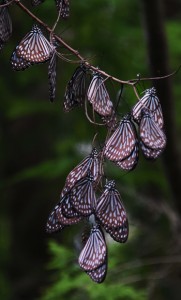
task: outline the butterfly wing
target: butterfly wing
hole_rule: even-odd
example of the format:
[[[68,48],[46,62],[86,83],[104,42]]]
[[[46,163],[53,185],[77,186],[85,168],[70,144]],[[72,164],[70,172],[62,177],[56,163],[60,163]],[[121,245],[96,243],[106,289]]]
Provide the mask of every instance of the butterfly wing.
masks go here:
[[[46,227],[46,231],[50,233],[53,232],[59,231],[65,227],[65,225],[71,225],[76,224],[82,220],[82,217],[80,216],[75,216],[71,218],[68,218],[63,215],[62,210],[62,205],[66,199],[67,200],[70,201],[69,199],[70,195],[68,192],[67,195],[65,195],[55,207],[51,213],[48,219]]]
[[[119,167],[124,170],[130,171],[133,170],[136,166],[138,162],[139,156],[139,151],[138,140],[135,145],[135,147],[132,152],[128,157],[121,161],[115,162],[115,164]]]
[[[0,39],[2,46],[4,42],[8,41],[12,34],[12,22],[9,13],[8,7],[0,7]],[[4,0],[3,3],[5,3]]]
[[[98,202],[96,209],[96,215],[100,221],[104,228],[104,226],[105,226],[113,228],[117,228],[122,226],[127,222],[127,218],[126,211],[122,203],[120,194],[119,193],[115,188],[115,183],[114,181],[110,181],[105,185],[105,189],[103,193],[97,202]]]
[[[148,89],[145,91],[145,95],[135,104],[132,110],[132,114],[134,119],[137,123],[140,123],[141,117],[141,113],[143,108],[145,108],[149,110],[153,116],[153,118],[156,124],[161,128],[163,128],[164,124],[162,110],[161,105],[159,99],[156,94],[156,90],[154,87],[150,89]]]
[[[64,111],[67,112],[71,111],[74,107],[78,106],[82,106],[84,102],[85,98],[86,90],[86,67],[83,65],[81,65],[76,69],[67,85],[64,97]]]
[[[108,116],[112,114],[113,108],[113,104],[106,89],[103,78],[99,74],[95,73],[97,74],[93,75],[93,78],[89,86],[88,92],[87,93],[87,97],[91,104],[92,104],[93,108],[96,112],[102,116]]]
[[[65,216],[67,218],[75,218],[80,217],[80,215],[73,207],[71,203],[71,199],[70,201],[71,196],[70,194],[70,197],[66,197],[64,201],[62,202],[61,209],[63,216]]]
[[[57,65],[57,57],[55,49],[52,54],[51,58],[49,62],[48,69],[49,88],[49,97],[51,102],[53,102],[55,98],[56,88],[56,73],[57,69],[56,71]]]
[[[50,58],[52,51],[52,47],[48,40],[45,37],[40,29],[37,25],[33,25],[32,30],[23,38],[19,44],[16,49],[16,54],[20,57],[28,61],[35,63],[40,63],[45,62],[50,59]]]
[[[164,133],[160,127],[156,124],[148,110],[142,110],[142,117],[140,123],[140,138],[143,143],[149,148],[154,149],[164,149],[166,145],[166,137]]]
[[[62,224],[61,224],[58,219],[57,212],[58,209],[60,205],[58,204],[55,208],[51,213],[48,218],[46,226],[46,232],[49,233],[57,232],[61,230],[66,226]]]
[[[60,12],[61,17],[65,19],[69,17],[69,0],[55,0],[56,2],[57,9],[58,11],[61,10],[61,14]]]
[[[95,208],[96,204],[96,198],[95,193],[93,187],[93,177],[90,175],[86,177],[79,180],[71,190],[71,202],[74,208],[80,215],[84,216],[88,216],[92,214]]]
[[[103,233],[99,227],[98,226],[94,226],[91,230],[90,236],[87,241],[83,249],[80,254],[79,259],[78,259],[80,267],[84,269],[86,271],[91,271],[96,269],[102,265],[103,265],[106,259],[107,253],[107,249]]]
[[[116,228],[112,227],[104,226],[104,230],[105,229],[107,233],[109,233],[112,238],[117,242],[121,243],[125,243],[127,241],[129,233],[129,227],[128,222],[125,222],[124,225],[121,226]]]
[[[148,148],[141,140],[140,142],[140,146],[143,154],[146,159],[150,160],[154,160],[158,158],[162,153],[164,149],[154,149]]]
[[[18,71],[22,71],[28,68],[34,64],[30,62],[25,60],[25,59],[22,58],[18,56],[17,57],[16,50],[15,48],[14,52],[13,52],[10,60],[12,68],[14,69],[12,70]]]
[[[105,145],[104,154],[109,160],[114,161],[119,161],[123,160],[131,155],[132,152],[135,147],[137,139],[136,134],[136,130],[134,124],[131,122],[129,114],[127,116],[123,118],[118,127],[114,132]]]
[[[107,272],[107,258],[106,256],[105,262],[99,267],[91,271],[88,271],[86,272],[94,282],[98,283],[102,283],[105,280]]]
[[[92,152],[77,165],[68,175],[66,179],[65,185],[62,192],[62,195],[73,187],[76,183],[78,181],[82,178],[86,176],[90,172],[93,176],[93,180],[96,181],[97,181],[99,176],[101,172],[100,168],[101,168],[100,164],[101,166],[100,157],[98,156],[98,152],[94,147],[92,151]]]

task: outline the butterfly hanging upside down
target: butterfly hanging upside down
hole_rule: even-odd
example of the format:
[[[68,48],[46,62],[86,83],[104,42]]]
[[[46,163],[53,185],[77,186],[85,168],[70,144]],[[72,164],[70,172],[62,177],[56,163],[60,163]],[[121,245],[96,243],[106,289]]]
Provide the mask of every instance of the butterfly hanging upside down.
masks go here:
[[[15,49],[12,55],[11,60],[11,64],[13,69],[19,71],[19,70],[23,70],[34,64],[43,63],[49,60],[52,54],[53,49],[51,44],[50,43],[43,34],[40,28],[35,24],[33,26],[31,31],[25,35],[25,36],[18,45]]]

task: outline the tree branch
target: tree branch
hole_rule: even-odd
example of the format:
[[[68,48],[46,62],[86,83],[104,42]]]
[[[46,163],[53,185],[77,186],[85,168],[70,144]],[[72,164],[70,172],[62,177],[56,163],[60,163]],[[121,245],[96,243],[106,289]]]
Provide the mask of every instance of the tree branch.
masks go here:
[[[68,50],[79,59],[80,62],[82,62],[90,69],[101,74],[108,79],[110,79],[121,84],[125,84],[130,86],[133,87],[134,93],[135,91],[134,86],[140,81],[146,81],[155,79],[156,80],[164,79],[172,76],[177,72],[179,71],[177,70],[175,71],[170,74],[166,73],[164,73],[169,75],[159,76],[160,77],[147,78],[143,78],[127,80],[121,80],[111,75],[96,67],[95,67],[88,62],[84,57],[80,55],[79,51],[78,51],[74,49],[69,45],[59,36],[54,33],[55,24],[53,27],[53,29],[52,29],[45,23],[31,12],[25,5],[20,2],[20,0],[14,0],[14,1],[21,9],[38,23],[44,27],[49,33],[54,35],[55,39],[60,43]],[[134,94],[137,96],[137,93]]]

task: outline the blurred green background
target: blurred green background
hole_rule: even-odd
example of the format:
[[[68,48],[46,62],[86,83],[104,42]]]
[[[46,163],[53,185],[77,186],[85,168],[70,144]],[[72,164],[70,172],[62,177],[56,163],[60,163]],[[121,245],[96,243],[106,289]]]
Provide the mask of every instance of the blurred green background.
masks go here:
[[[181,193],[180,144],[181,120],[181,73],[179,72],[171,78],[156,83],[162,103],[168,137],[168,144],[164,155],[155,162],[146,161],[141,155],[138,166],[133,172],[125,173],[110,163],[105,165],[105,171],[108,177],[116,180],[120,192],[129,217],[130,235],[126,244],[115,243],[108,236],[109,264],[107,278],[101,286],[94,283],[80,270],[77,261],[80,250],[80,238],[83,224],[74,226],[54,235],[46,235],[45,226],[48,215],[57,202],[67,174],[86,155],[95,133],[100,130],[99,142],[103,143],[107,130],[96,128],[89,123],[82,109],[77,109],[65,115],[62,106],[65,87],[77,65],[60,60],[58,64],[57,92],[56,101],[52,104],[48,99],[47,64],[38,65],[22,72],[13,72],[9,61],[11,54],[16,45],[31,28],[34,21],[15,4],[9,8],[13,23],[13,36],[0,53],[0,88],[1,94],[0,109],[1,131],[0,129],[1,177],[0,225],[0,299],[26,300],[39,299],[43,300],[70,299],[99,299],[144,300],[149,299],[162,300],[181,299],[181,265],[180,220],[181,210],[180,197]],[[139,74],[143,77],[157,76],[165,74],[165,70],[174,71],[179,67],[181,60],[181,23],[181,0],[165,0],[157,15],[154,12],[162,1],[159,0],[71,0],[70,19],[59,23],[55,31],[74,48],[78,49],[84,57],[91,59],[92,64],[121,79],[126,80],[134,78]],[[40,6],[32,8],[29,1],[22,2],[51,27],[56,19],[55,1],[46,1]],[[132,90],[125,86],[119,109],[120,118],[136,101]],[[107,83],[114,102],[120,88],[118,84]],[[150,34],[158,19],[157,30],[164,38],[165,44],[157,37],[150,39]],[[150,81],[139,84],[139,92],[154,84]],[[160,61],[156,51],[163,53],[163,65],[159,66]],[[154,66],[154,56],[159,62]],[[65,49],[60,48],[60,52],[66,53]],[[163,24],[161,16],[163,12],[164,17]],[[159,47],[153,48],[156,42]],[[74,61],[75,57],[67,56]]]

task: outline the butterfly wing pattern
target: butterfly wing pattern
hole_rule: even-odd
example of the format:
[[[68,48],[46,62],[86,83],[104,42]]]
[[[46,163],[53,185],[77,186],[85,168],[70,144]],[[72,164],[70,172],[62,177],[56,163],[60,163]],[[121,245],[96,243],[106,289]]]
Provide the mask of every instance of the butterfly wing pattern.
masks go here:
[[[115,183],[114,180],[110,180],[112,181],[108,181],[105,187],[104,191],[98,200],[97,199],[96,216],[104,228],[116,241],[121,242],[121,243],[126,241],[128,237],[128,221],[126,211],[121,200],[121,197],[118,191],[115,187]]]
[[[107,248],[105,240],[104,235],[99,225],[94,225],[92,229],[89,237],[85,245],[80,254],[78,261],[81,268],[86,271],[91,271],[95,270],[104,264],[106,260],[107,254]]]
[[[144,95],[134,106],[132,110],[132,114],[135,121],[139,124],[141,119],[142,110],[143,108],[148,109],[153,116],[153,118],[156,124],[161,128],[163,128],[164,124],[162,110],[161,105],[159,99],[156,94],[156,90],[153,86],[152,88],[146,90]]]
[[[76,183],[78,181],[82,178],[86,177],[89,173],[91,173],[93,177],[93,181],[96,182],[99,178],[101,176],[101,172],[100,163],[101,165],[100,158],[98,152],[96,148],[93,148],[92,152],[77,165],[68,175],[66,179],[65,185],[62,192],[62,195],[71,189]]]
[[[125,159],[129,157],[134,149],[136,145],[137,139],[135,126],[134,125],[130,118],[130,116],[128,113],[121,121],[119,125],[112,135],[108,140],[105,146],[104,153],[105,157],[112,161],[120,161]]]
[[[88,176],[79,180],[71,190],[71,201],[72,205],[76,211],[80,214],[84,216],[88,216],[92,214],[94,211],[96,204],[96,198],[93,186],[93,177],[92,175],[88,175]]]
[[[86,271],[86,272],[93,281],[97,283],[101,283],[105,280],[107,272],[107,255],[103,264],[97,268],[91,271]]]
[[[0,51],[3,48],[4,44],[4,43],[8,41],[12,34],[12,23],[11,18],[9,14],[9,10],[8,7],[4,6],[6,7],[0,7]],[[4,0],[2,4],[6,3],[5,2]]]
[[[17,47],[13,52],[10,60],[12,68],[14,69],[12,70],[18,71],[22,71],[28,68],[34,64],[32,63],[28,61],[27,61],[21,57],[18,56],[16,52]]]
[[[86,66],[82,64],[78,67],[77,67],[70,80],[68,83],[65,91],[64,100],[63,107],[64,105],[64,111],[67,112],[71,111],[74,108],[78,106],[82,106],[84,103],[86,91],[86,80],[87,68],[85,67]]]
[[[121,198],[119,193],[115,188],[115,182],[116,181],[112,180],[105,185],[105,187],[104,191],[101,196],[98,200],[96,211],[96,215],[103,225],[116,228],[121,226],[127,221],[126,212],[122,203]]]
[[[19,44],[16,48],[16,54],[27,61],[34,63],[40,63],[45,62],[50,59],[52,51],[52,47],[50,43],[43,34],[40,28],[35,24],[32,28],[30,32],[26,34]]]
[[[166,145],[166,137],[163,131],[156,123],[152,115],[149,110],[145,109],[142,109],[142,117],[140,123],[140,138],[144,145],[149,148],[153,149],[158,150],[164,149]]]
[[[138,140],[137,140],[134,148],[130,155],[126,158],[120,161],[115,162],[116,165],[120,168],[124,170],[130,171],[134,169],[136,166],[138,162],[139,156],[139,144]]]
[[[51,213],[48,219],[46,227],[46,231],[49,233],[60,231],[62,229],[66,226],[76,224],[82,220],[82,216],[81,216],[77,214],[73,214],[75,215],[67,218],[64,214],[63,216],[62,207],[63,203],[66,201],[70,202],[70,195],[68,192],[67,195],[64,196],[55,207]]]
[[[48,72],[49,88],[49,96],[50,102],[53,102],[55,98],[56,88],[56,82],[57,66],[57,61],[58,59],[56,51],[56,47],[55,46],[52,52],[52,55],[49,62],[48,68]]]
[[[106,89],[103,78],[101,76],[99,73],[95,73],[89,86],[89,88],[87,94],[88,101],[92,104],[94,110],[100,115],[105,117],[111,115],[113,110],[113,104]]]
[[[64,19],[68,18],[69,16],[69,0],[55,0],[56,4],[57,10],[60,11],[60,16]]]
[[[140,142],[140,147],[145,158],[149,160],[154,160],[158,158],[160,156],[164,149],[152,149],[148,147],[141,141]]]
[[[26,69],[35,64],[43,63],[50,60],[48,71],[49,82],[50,90],[50,100],[53,101],[55,97],[56,72],[56,62],[55,47],[49,43],[49,42],[43,34],[39,27],[35,24],[30,32],[26,34],[26,35],[22,40],[16,47],[11,56],[10,60],[12,68],[17,71],[22,71]]]

